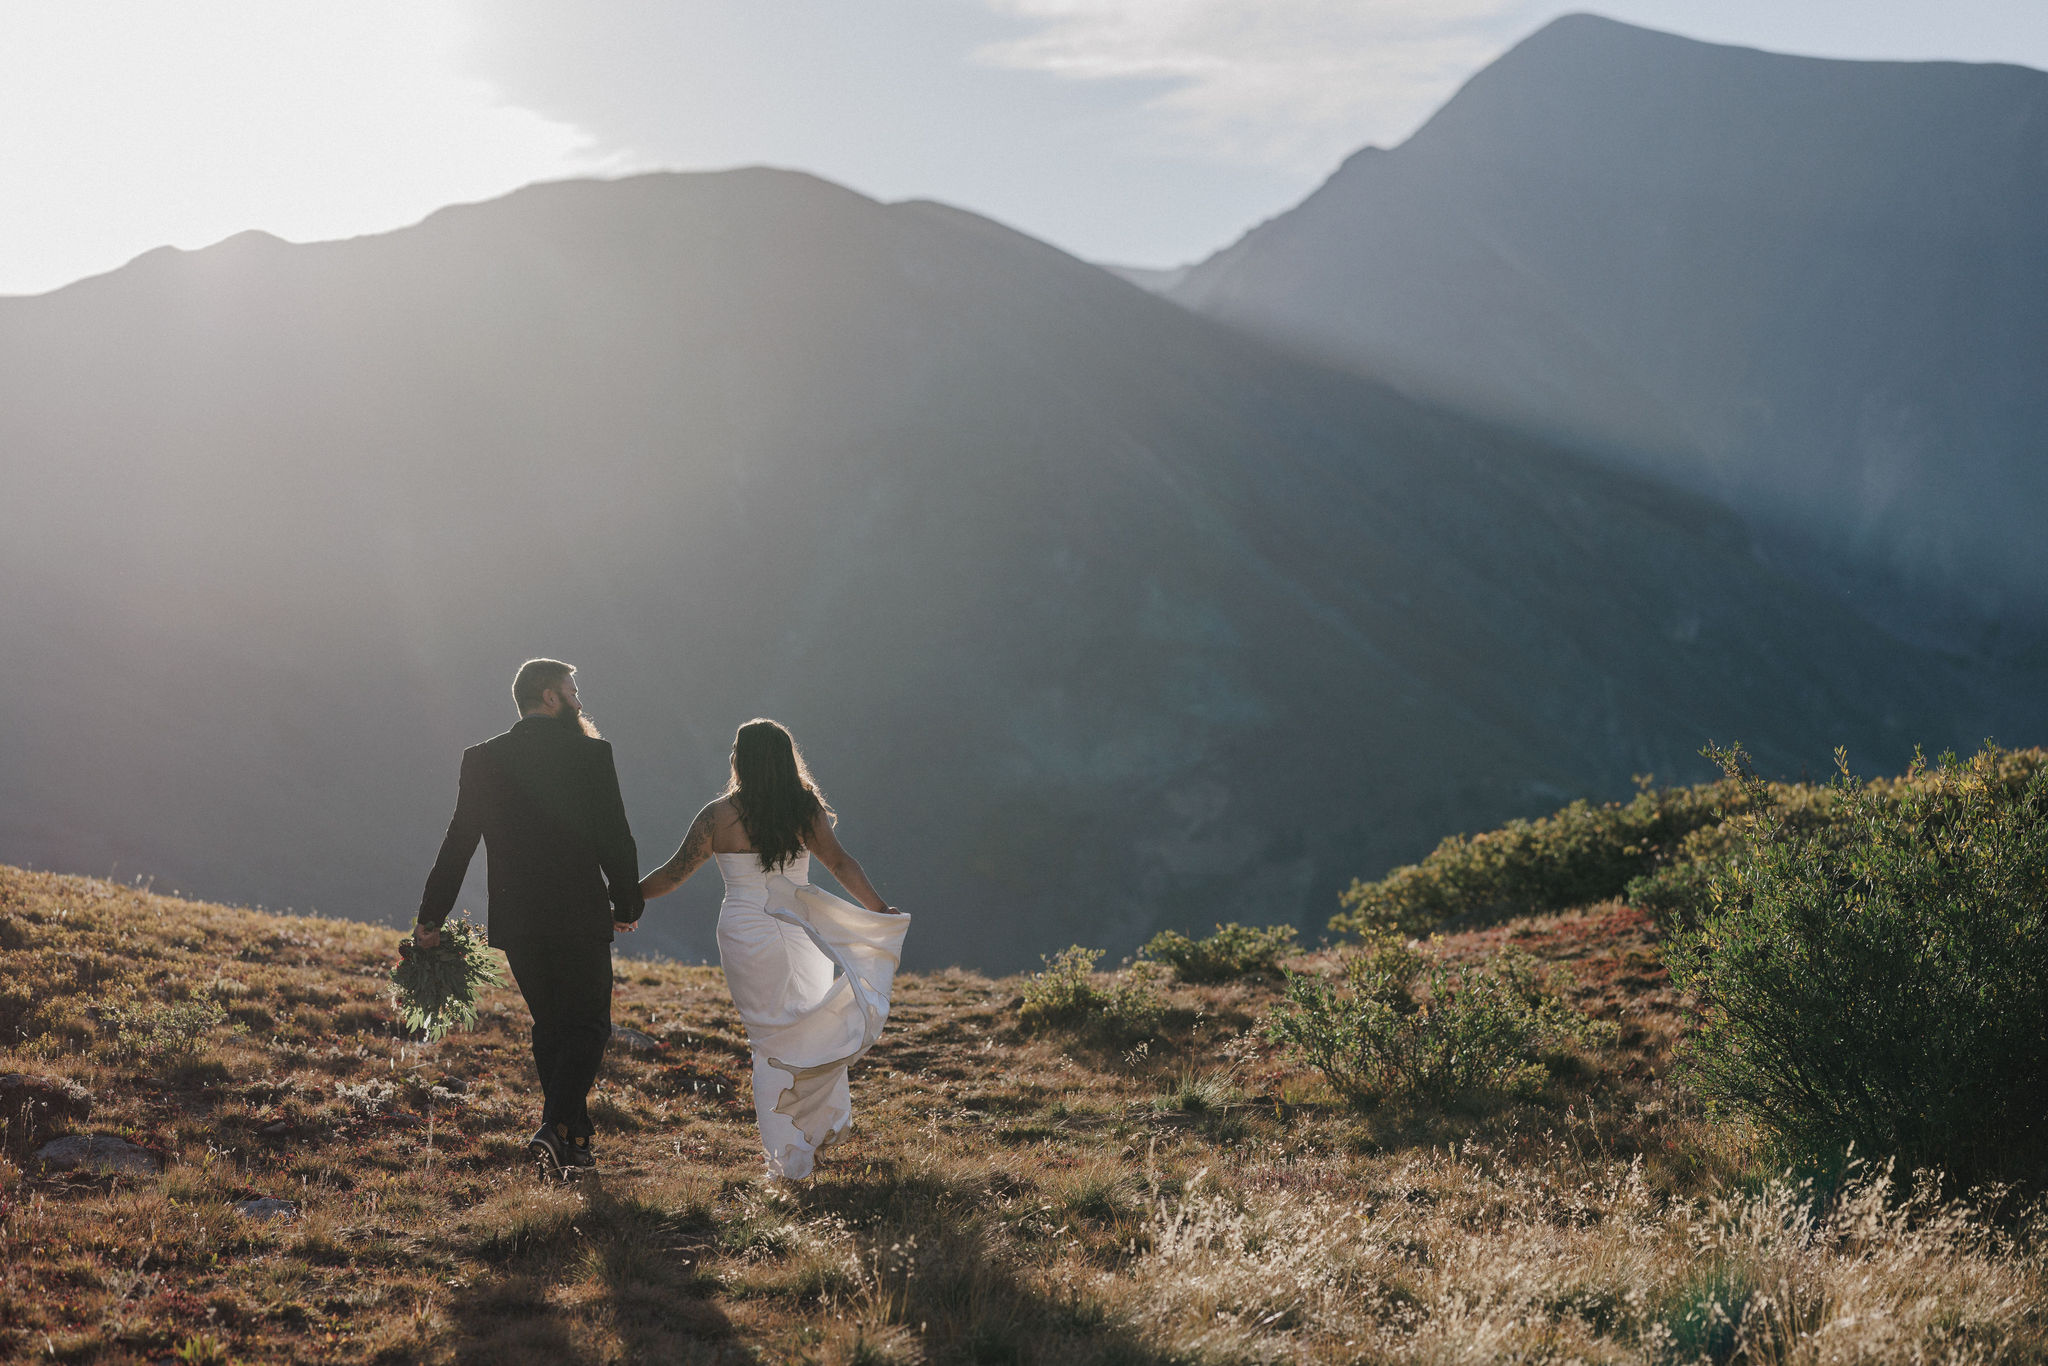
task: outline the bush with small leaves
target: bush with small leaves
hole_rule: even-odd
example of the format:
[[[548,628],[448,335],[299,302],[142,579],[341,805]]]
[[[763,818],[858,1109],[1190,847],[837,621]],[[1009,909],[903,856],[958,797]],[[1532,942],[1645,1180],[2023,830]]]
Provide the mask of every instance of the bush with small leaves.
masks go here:
[[[1387,928],[1415,936],[1447,926],[1471,927],[1517,916],[1566,910],[1620,897],[1651,911],[1666,930],[1688,930],[1709,910],[1709,886],[1734,845],[1733,822],[1764,800],[1788,830],[1822,830],[1845,819],[1840,785],[1784,782],[1747,783],[1725,778],[1712,783],[1656,790],[1640,778],[1641,790],[1627,803],[1575,802],[1544,818],[1512,821],[1498,830],[1448,838],[1418,864],[1397,868],[1378,881],[1355,880],[1340,898],[1341,909],[1329,926],[1340,933],[1365,935]],[[1990,751],[1989,769],[2000,783],[2021,782],[2048,763],[2048,753],[2038,750]],[[1863,785],[1868,800],[1897,804],[1930,778],[1918,772]]]
[[[1280,959],[1293,952],[1297,932],[1293,926],[1250,927],[1234,923],[1218,924],[1213,934],[1196,940],[1173,930],[1161,931],[1139,950],[1139,958],[1168,965],[1180,981],[1195,983],[1215,983],[1278,973]]]
[[[101,1018],[115,1029],[117,1051],[129,1056],[139,1056],[161,1061],[191,1058],[199,1051],[201,1041],[226,1022],[226,1010],[211,999],[192,999],[174,1002],[155,1001],[106,1007]]]
[[[1711,887],[1730,854],[1732,824],[1725,823],[1692,831],[1673,854],[1648,873],[1631,880],[1622,894],[1628,903],[1649,913],[1666,933],[1686,931],[1698,925],[1711,908]]]
[[[1534,1094],[1549,1076],[1545,1056],[1605,1039],[1613,1027],[1582,1015],[1563,998],[1571,979],[1560,969],[1542,972],[1533,958],[1517,950],[1503,950],[1482,964],[1453,965],[1436,945],[1418,946],[1384,931],[1347,959],[1334,980],[1300,972],[1287,974],[1283,1000],[1265,1021],[1265,1035],[1320,1071],[1335,1089],[1360,1105],[1402,1095],[1439,1103],[1462,1096]]]
[[[1751,795],[1730,855],[1715,868],[1698,927],[1677,937],[1665,954],[1676,983],[1694,993],[1699,1019],[1683,1056],[1687,1078],[1711,1103],[1752,1120],[1794,1160],[1832,1166],[1849,1150],[1914,1168],[1939,1168],[1964,1185],[1988,1180],[2048,1185],[2048,885],[2048,769],[1988,746],[1968,762],[1949,756],[1892,784],[1859,783],[1839,754],[1833,821],[1806,825],[1771,800],[1767,786],[1748,772],[1739,749],[1715,754]]]
[[[1026,978],[1018,1020],[1027,1032],[1061,1029],[1111,1042],[1125,1042],[1156,1032],[1166,1009],[1144,964],[1113,974],[1098,974],[1093,968],[1104,952],[1075,945],[1046,960],[1047,968]]]
[[[1468,925],[1586,905],[1621,895],[1632,880],[1653,872],[1695,829],[1720,823],[1729,802],[1742,800],[1740,787],[1726,782],[1689,787],[1656,789],[1646,786],[1629,802],[1598,805],[1579,800],[1544,818],[1514,821],[1496,831],[1448,837],[1419,864],[1396,869],[1378,882],[1355,881],[1340,897],[1341,911],[1329,923],[1338,932],[1364,934],[1386,927],[1406,934],[1423,934],[1452,922]]]

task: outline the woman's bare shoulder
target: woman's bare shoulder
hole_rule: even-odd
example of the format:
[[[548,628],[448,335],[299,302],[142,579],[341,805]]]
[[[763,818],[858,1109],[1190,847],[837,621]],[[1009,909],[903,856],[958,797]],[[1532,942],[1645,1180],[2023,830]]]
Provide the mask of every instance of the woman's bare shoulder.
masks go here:
[[[837,819],[836,813],[821,805],[801,838],[807,850],[825,857],[836,856],[839,851],[838,841],[834,829]]]
[[[720,796],[704,807],[699,819],[707,818],[711,821],[713,851],[719,853],[736,853],[751,852],[751,841],[730,796]]]

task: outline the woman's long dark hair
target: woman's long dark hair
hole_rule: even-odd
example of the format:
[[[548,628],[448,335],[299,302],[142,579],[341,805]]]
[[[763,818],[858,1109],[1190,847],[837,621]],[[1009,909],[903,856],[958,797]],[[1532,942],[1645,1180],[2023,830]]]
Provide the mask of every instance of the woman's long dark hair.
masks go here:
[[[774,720],[759,717],[738,728],[731,754],[731,779],[724,795],[729,798],[766,872],[785,866],[804,850],[803,837],[821,813],[830,812],[789,732]]]

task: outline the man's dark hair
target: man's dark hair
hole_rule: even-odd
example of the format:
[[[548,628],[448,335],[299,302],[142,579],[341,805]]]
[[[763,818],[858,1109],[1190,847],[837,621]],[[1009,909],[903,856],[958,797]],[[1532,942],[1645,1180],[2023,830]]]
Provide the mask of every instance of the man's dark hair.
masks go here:
[[[517,672],[512,687],[515,703],[522,716],[543,706],[543,695],[546,690],[560,686],[575,670],[574,666],[558,660],[543,658],[527,660]]]

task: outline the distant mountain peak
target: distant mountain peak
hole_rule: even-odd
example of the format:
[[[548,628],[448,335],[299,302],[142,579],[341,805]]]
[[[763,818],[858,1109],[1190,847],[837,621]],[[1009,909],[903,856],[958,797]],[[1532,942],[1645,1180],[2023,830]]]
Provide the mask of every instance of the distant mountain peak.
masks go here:
[[[1556,17],[1524,37],[1484,71],[1496,71],[1533,58],[1543,58],[1563,52],[1594,53],[1614,57],[1690,51],[1703,55],[1714,53],[1748,53],[1760,56],[1781,55],[1754,46],[1700,39],[1644,25],[1639,25],[1590,12],[1575,12]],[[1797,57],[1787,59],[1820,61],[1829,59]]]
[[[2028,621],[2048,627],[2048,543],[2034,530],[2048,513],[2048,389],[2038,378],[2048,364],[2048,74],[2001,64],[1862,62],[1781,55],[1699,41],[1583,14],[1556,19],[1473,77],[1399,149],[1355,153],[1310,197],[1189,271],[1170,297],[1297,350],[1389,381],[1419,395],[1564,441],[1737,508],[1777,554],[1895,626],[1960,643]]]

